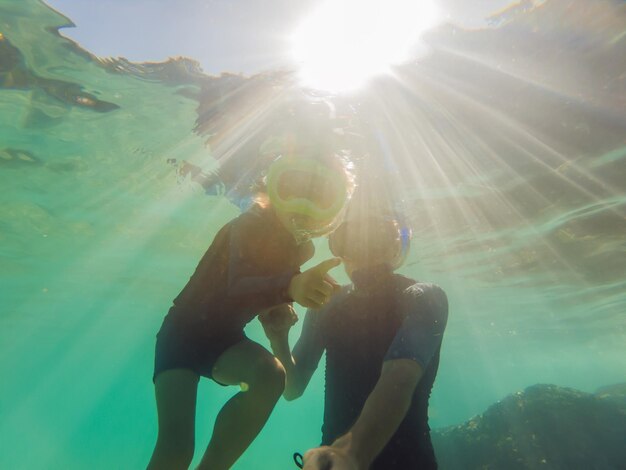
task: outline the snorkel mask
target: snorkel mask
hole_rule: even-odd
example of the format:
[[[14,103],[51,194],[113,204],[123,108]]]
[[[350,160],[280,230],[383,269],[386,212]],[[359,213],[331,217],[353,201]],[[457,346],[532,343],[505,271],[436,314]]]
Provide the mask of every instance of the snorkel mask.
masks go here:
[[[390,243],[396,246],[392,256],[384,262],[391,266],[393,270],[398,269],[405,261],[409,251],[412,232],[410,228],[401,223],[401,219],[393,217],[369,217],[361,220],[349,220],[341,224],[329,237],[329,246],[333,255],[344,259],[363,262],[369,258],[373,259],[389,257],[383,254]]]
[[[312,159],[289,156],[282,156],[273,162],[269,169],[267,177],[267,186],[268,194],[271,204],[279,211],[290,215],[291,230],[298,243],[327,234],[333,229],[339,219],[349,197],[348,184],[345,177],[335,170]]]

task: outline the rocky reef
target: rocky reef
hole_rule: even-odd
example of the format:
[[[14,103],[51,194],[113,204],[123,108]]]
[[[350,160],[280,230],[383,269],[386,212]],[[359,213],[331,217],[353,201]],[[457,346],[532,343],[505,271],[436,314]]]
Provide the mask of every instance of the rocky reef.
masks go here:
[[[626,469],[626,383],[603,388],[592,394],[553,385],[536,384],[518,393],[510,395],[490,407],[482,414],[460,425],[433,431],[432,436],[441,470],[464,469],[582,469]]]

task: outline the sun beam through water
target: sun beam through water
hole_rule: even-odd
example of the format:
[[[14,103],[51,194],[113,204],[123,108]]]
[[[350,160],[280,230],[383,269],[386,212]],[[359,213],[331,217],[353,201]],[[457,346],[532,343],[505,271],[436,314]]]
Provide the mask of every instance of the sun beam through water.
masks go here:
[[[296,30],[292,37],[293,55],[300,68],[300,74],[303,84],[315,88],[333,91],[348,91],[360,87],[372,76],[387,72],[390,66],[408,60],[421,34],[427,29],[436,25],[440,17],[438,8],[433,1],[395,0],[339,0],[325,2],[309,15]]]

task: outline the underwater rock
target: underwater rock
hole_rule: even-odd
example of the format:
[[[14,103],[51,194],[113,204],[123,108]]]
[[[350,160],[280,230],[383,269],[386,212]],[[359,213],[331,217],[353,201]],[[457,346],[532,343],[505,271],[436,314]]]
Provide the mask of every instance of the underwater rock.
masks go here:
[[[511,395],[490,407],[482,414],[460,425],[432,431],[432,437],[441,470],[460,469],[584,469],[623,469],[626,459],[626,406],[595,395],[553,385],[538,384]]]
[[[596,397],[607,400],[612,401],[626,408],[626,383],[619,383],[602,387],[596,390],[595,395]]]

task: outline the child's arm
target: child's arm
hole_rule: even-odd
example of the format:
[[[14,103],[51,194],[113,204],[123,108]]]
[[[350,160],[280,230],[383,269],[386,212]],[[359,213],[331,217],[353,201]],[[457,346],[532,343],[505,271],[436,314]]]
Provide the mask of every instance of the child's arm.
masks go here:
[[[272,253],[268,253],[266,237],[272,236],[271,232],[252,215],[247,215],[237,220],[231,228],[230,241],[230,259],[228,269],[228,294],[232,297],[237,297],[239,301],[261,310],[284,303],[295,301],[308,308],[320,308],[338,291],[339,286],[327,272],[341,263],[340,259],[334,258],[324,261],[302,273],[296,268],[273,274],[263,274],[271,270]],[[300,264],[307,260],[297,259],[296,263]]]
[[[291,301],[288,290],[292,278],[299,273],[299,268],[288,269],[278,273],[265,274],[271,270],[271,266],[261,266],[270,262],[264,259],[265,255],[264,237],[272,235],[253,215],[245,215],[233,223],[230,235],[229,262],[227,267],[228,271],[228,295],[232,298],[236,297],[240,303],[261,310]]]
[[[320,340],[319,328],[321,311],[307,312],[302,332],[292,355],[289,344],[288,335],[290,328],[298,320],[292,305],[286,304],[263,314],[259,318],[264,328],[266,335],[270,341],[271,348],[275,356],[279,359],[286,371],[286,383],[283,395],[287,401],[291,401],[301,396],[316,369],[324,349],[323,345]]]
[[[202,170],[202,168],[184,160],[177,169],[177,175],[180,180],[188,178],[192,181],[200,185],[207,194],[213,194],[217,192],[216,187],[223,185],[217,171],[211,172],[206,172]]]

